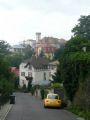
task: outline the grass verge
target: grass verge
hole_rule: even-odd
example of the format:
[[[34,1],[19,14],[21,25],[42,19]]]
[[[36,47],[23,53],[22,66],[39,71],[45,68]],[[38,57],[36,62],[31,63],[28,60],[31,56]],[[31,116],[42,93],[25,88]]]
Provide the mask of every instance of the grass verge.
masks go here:
[[[86,120],[90,120],[90,111],[85,111],[80,108],[76,106],[70,106],[66,108],[67,110],[79,116],[80,117],[84,118]]]

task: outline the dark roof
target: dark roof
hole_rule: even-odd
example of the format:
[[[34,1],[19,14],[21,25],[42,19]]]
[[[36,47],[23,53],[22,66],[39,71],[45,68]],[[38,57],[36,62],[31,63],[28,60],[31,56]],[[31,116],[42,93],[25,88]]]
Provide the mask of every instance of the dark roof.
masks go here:
[[[37,56],[39,57],[33,56],[32,55],[31,59],[26,60],[23,62],[27,63],[26,66],[31,65],[35,68],[38,69],[47,69],[48,65],[49,65],[49,61],[46,59],[42,57]]]

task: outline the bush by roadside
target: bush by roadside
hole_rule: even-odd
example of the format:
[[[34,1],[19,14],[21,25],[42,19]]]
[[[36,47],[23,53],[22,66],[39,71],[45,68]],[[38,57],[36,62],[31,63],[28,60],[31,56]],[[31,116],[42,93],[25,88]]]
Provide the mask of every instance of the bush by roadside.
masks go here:
[[[80,108],[77,106],[70,106],[66,108],[67,110],[79,116],[80,117],[85,118],[85,120],[90,120],[90,111],[85,111]]]

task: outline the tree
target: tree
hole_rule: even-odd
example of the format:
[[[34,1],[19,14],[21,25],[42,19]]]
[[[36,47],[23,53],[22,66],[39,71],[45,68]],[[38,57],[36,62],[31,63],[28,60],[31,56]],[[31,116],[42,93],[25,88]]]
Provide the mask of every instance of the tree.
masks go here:
[[[86,51],[90,51],[90,40],[86,40],[85,38],[81,38],[80,36],[77,36],[73,37],[67,42],[65,47],[64,52],[64,53],[68,54],[66,53],[77,52],[82,52],[83,51],[83,47],[86,47]]]
[[[90,54],[89,50],[90,44],[89,40],[85,40],[84,38],[82,39],[81,37],[75,36],[77,37],[70,38],[72,39],[68,41],[65,47],[65,50],[63,55],[61,59],[60,58],[61,72],[61,79],[62,77],[64,87],[66,91],[67,97],[68,95],[69,100],[73,101],[76,91],[77,92],[79,85],[79,80],[81,77],[81,75],[84,80],[85,75],[89,73],[88,72],[90,67]],[[86,48],[86,52],[84,52],[82,48],[83,48],[84,45]]]
[[[0,42],[0,93],[3,97],[3,101],[8,98],[8,97],[12,91],[13,89],[13,83],[12,78],[13,80],[13,75],[10,70],[9,63],[8,65],[8,60],[5,59],[5,56],[9,54],[9,44],[6,42],[2,40]]]
[[[90,41],[90,15],[86,16],[81,16],[79,20],[78,19],[79,23],[72,29],[72,31],[74,34],[74,36],[81,36],[79,37],[84,38],[88,40],[89,39]]]
[[[10,54],[4,58],[6,58],[7,61],[8,59],[9,65],[10,66],[19,68],[20,63],[24,60],[24,56],[20,53],[14,53]]]
[[[62,56],[64,49],[65,45],[61,45],[61,47],[56,50],[54,54],[54,58],[52,59],[56,60],[60,60],[58,59]]]
[[[2,40],[0,40],[0,55],[5,55],[9,53],[10,53],[9,50],[10,46],[6,41]]]
[[[34,52],[34,50],[30,47],[32,46],[28,45],[26,46],[25,47],[24,55],[24,59],[32,58],[31,57]]]
[[[10,95],[10,94],[13,90],[13,86],[11,81],[9,81],[5,78],[3,77],[0,81],[0,92],[2,96],[6,96]]]
[[[52,77],[53,79],[53,83],[62,83],[61,76],[60,63],[57,67],[57,71],[55,73]]]
[[[5,56],[5,59],[8,60],[10,66],[19,68],[20,63],[26,59],[32,58],[31,57],[33,53],[33,51],[30,46],[28,46],[24,49],[26,50],[22,53],[24,54],[18,53],[10,53],[9,55]]]

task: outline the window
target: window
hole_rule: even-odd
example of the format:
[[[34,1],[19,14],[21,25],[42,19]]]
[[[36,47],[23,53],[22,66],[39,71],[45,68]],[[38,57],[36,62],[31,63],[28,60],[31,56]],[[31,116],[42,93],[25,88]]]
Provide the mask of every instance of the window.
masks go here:
[[[59,99],[59,96],[57,95],[48,95],[48,99]]]
[[[25,76],[25,72],[21,72],[21,76]]]
[[[32,73],[30,72],[28,72],[28,76],[31,77],[32,77]]]
[[[46,72],[44,72],[44,80],[46,80]]]

